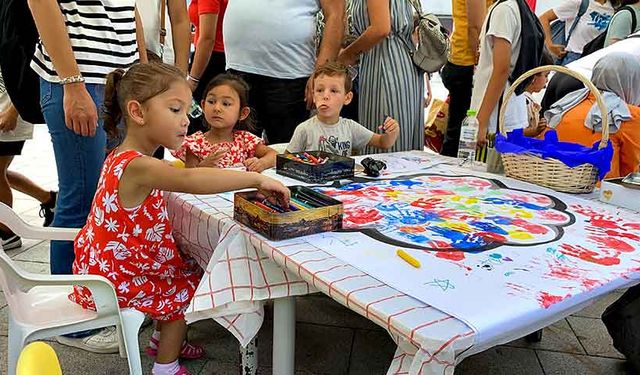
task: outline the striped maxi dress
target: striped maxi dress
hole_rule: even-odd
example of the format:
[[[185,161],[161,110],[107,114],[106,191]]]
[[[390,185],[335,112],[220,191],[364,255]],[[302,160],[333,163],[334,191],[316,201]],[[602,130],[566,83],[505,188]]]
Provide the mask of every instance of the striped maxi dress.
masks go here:
[[[375,132],[381,132],[378,128],[383,122],[386,115],[393,117],[400,123],[400,133],[396,143],[390,151],[422,150],[424,146],[424,75],[413,63],[409,51],[413,26],[413,8],[408,0],[390,0],[391,30],[390,35],[361,56],[359,72],[359,120],[362,125]],[[361,35],[369,25],[369,19],[366,0],[353,0],[353,22],[356,34]],[[368,153],[387,152],[367,147],[363,152]]]

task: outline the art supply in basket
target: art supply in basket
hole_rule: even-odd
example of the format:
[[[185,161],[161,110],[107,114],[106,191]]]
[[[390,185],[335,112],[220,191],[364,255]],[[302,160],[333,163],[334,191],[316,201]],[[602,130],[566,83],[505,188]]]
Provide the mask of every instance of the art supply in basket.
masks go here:
[[[355,163],[354,159],[322,151],[302,151],[304,152],[281,154],[276,157],[276,173],[308,183],[325,183],[328,181],[353,178],[353,170]]]
[[[298,210],[303,210],[313,208],[309,206],[308,206],[292,197],[290,199],[290,205]]]
[[[325,163],[328,161],[328,157],[316,157],[306,152],[302,152],[304,153],[288,154],[284,155],[290,159],[299,162],[312,165],[320,165]]]
[[[342,228],[342,222],[343,210],[341,202],[304,186],[290,186],[291,196],[288,206],[284,206],[268,200],[256,191],[238,192],[234,194],[234,219],[272,240],[280,240],[334,230]]]
[[[325,205],[325,203],[310,195],[302,192],[297,192],[293,194],[292,193],[291,199],[295,201],[297,203],[301,204],[310,208],[314,208],[321,207]]]

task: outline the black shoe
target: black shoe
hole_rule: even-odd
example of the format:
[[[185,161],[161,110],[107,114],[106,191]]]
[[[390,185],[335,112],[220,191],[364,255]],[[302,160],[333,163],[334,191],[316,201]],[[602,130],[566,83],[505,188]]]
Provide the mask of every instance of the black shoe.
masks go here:
[[[46,227],[50,226],[53,220],[54,216],[55,209],[57,197],[57,192],[50,191],[51,198],[49,202],[40,204],[40,208],[41,207],[40,211],[39,216],[45,219],[43,226]]]
[[[4,231],[0,232],[0,238],[2,242],[2,249],[6,251],[19,248],[22,246],[22,242],[20,237],[15,234],[11,232],[2,232]]]

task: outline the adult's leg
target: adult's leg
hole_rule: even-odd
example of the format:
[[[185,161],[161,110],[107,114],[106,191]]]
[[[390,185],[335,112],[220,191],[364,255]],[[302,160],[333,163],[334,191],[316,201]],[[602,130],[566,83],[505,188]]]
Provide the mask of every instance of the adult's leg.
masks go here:
[[[269,77],[264,77],[264,82],[263,97],[259,99],[264,101],[263,106],[262,113],[258,113],[260,123],[265,130],[267,140],[268,144],[286,143],[290,141],[294,131],[297,126],[309,118],[309,112],[306,108],[305,93],[307,78],[287,79],[281,79]]]
[[[66,127],[63,106],[63,87],[58,84],[51,83],[41,79],[40,91],[43,114],[51,135],[56,163],[59,183],[59,192],[53,226],[69,228],[80,228],[85,224],[95,192],[105,155],[106,147],[106,135],[102,126],[102,120],[99,120],[95,137],[82,137]],[[51,274],[71,274],[74,257],[73,243],[69,241],[51,241],[50,258]],[[87,89],[98,109],[102,108],[104,85],[86,84]]]
[[[460,66],[447,62],[442,72],[442,82],[449,91],[449,114],[446,133],[444,139],[441,154],[447,156],[457,156],[460,134],[461,124],[465,117],[471,103],[473,76],[474,69],[473,66]]]
[[[9,183],[12,188],[20,192],[30,196],[36,199],[41,203],[53,203],[51,201],[53,197],[52,192],[44,189],[40,186],[24,175],[15,171],[7,170],[6,175]]]

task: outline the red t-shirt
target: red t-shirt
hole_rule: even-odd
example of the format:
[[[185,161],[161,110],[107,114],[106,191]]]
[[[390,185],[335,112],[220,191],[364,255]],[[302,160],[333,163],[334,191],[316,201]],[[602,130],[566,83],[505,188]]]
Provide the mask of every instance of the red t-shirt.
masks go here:
[[[194,43],[197,47],[199,36],[199,16],[203,14],[218,14],[216,29],[216,36],[213,51],[220,52],[224,52],[224,47],[222,29],[224,14],[229,0],[192,0],[189,6],[189,15],[190,21],[195,27],[195,34]]]

